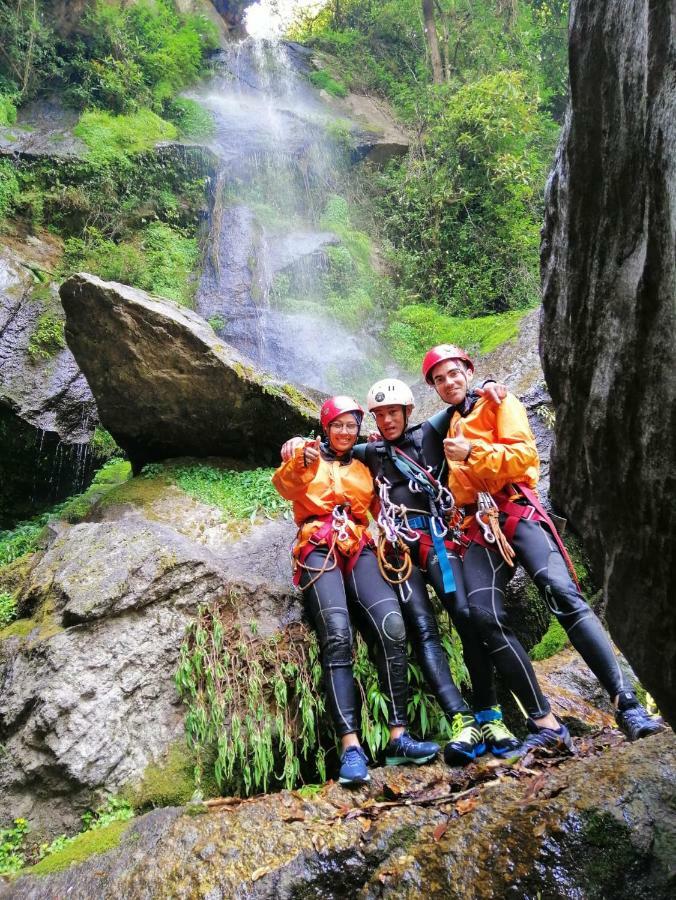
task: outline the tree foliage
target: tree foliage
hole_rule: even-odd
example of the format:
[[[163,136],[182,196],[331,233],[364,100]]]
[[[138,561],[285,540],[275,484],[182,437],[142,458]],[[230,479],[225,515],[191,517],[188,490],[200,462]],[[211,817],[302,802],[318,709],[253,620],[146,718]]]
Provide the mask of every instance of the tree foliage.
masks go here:
[[[567,82],[565,40],[567,0],[404,0],[343,0],[338,18],[334,3],[299,28],[299,35],[330,56],[335,74],[354,90],[384,94],[411,129],[412,143],[408,158],[373,179],[385,234],[391,245],[390,258],[406,302],[434,303],[453,316],[498,313],[531,305],[538,301],[538,251],[542,191],[558,133],[555,118],[564,108]]]

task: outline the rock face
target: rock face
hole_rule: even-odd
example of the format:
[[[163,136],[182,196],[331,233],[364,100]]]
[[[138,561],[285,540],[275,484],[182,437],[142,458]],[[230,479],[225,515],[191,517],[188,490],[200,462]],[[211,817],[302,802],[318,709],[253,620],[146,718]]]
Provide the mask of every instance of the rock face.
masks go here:
[[[58,334],[65,318],[56,287],[39,281],[36,274],[51,268],[60,251],[46,235],[42,239],[34,237],[14,248],[8,245],[0,248],[0,484],[0,529],[11,526],[17,520],[31,517],[40,509],[82,489],[89,479],[95,459],[87,445],[98,422],[98,415],[92,394],[69,349],[48,338],[46,344],[37,340],[41,334]]]
[[[200,456],[221,455],[259,463],[276,461],[284,436],[306,432],[316,426],[316,408],[310,398],[253,368],[249,361],[219,340],[207,323],[194,313],[168,301],[151,297],[146,293],[80,273],[67,280],[61,287],[61,297],[67,315],[66,338],[96,398],[102,422],[137,467],[148,461],[186,455]]]
[[[162,758],[174,742],[183,742],[184,710],[172,682],[185,629],[201,604],[229,596],[241,622],[259,621],[263,637],[300,618],[300,607],[291,588],[288,550],[295,527],[285,520],[264,523],[235,536],[216,509],[202,504],[163,482],[141,478],[120,486],[95,513],[96,521],[59,526],[47,551],[38,558],[25,582],[20,599],[24,627],[12,637],[12,627],[0,642],[0,737],[4,750],[0,758],[0,823],[24,814],[36,829],[53,833],[78,826],[79,815],[105,793],[138,783],[149,764]]]
[[[483,773],[484,786],[467,787],[478,774],[444,768],[441,763],[419,770],[375,770],[370,787],[354,792],[330,784],[310,800],[290,791],[192,817],[175,808],[156,810],[130,826],[117,849],[52,876],[21,878],[0,895],[17,900],[41,900],[65,896],[90,900],[93,888],[98,898],[257,898],[412,898],[579,897],[650,898],[660,900],[673,896],[673,862],[676,849],[676,818],[672,804],[676,783],[676,741],[671,734],[540,771]]]
[[[676,34],[673,4],[640,0],[577,0],[571,3],[570,47],[571,103],[548,189],[542,255],[544,299],[541,337],[543,365],[556,410],[556,449],[552,463],[552,496],[582,534],[605,589],[609,630],[668,719],[676,723],[676,582],[675,423],[676,401],[676,262],[673,251],[676,238]]]

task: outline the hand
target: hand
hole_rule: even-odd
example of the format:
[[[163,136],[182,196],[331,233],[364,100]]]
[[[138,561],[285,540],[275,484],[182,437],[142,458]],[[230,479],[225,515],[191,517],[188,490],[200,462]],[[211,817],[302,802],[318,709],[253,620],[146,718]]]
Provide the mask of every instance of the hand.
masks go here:
[[[281,458],[283,462],[288,462],[293,456],[296,449],[304,444],[304,440],[299,437],[295,437],[286,441],[281,448]]]
[[[367,438],[367,442],[372,443],[377,441],[382,440],[382,435],[377,431],[369,431]]]
[[[492,381],[488,381],[483,388],[476,388],[476,393],[482,397],[484,396],[496,405],[500,405],[502,400],[506,397],[508,390],[505,384]]]
[[[303,451],[305,466],[308,467],[313,464],[319,459],[320,453],[320,438],[305,442]]]
[[[471,449],[471,442],[462,436],[460,423],[457,423],[454,433],[454,437],[444,439],[444,451],[446,458],[449,462],[464,462],[468,455]]]

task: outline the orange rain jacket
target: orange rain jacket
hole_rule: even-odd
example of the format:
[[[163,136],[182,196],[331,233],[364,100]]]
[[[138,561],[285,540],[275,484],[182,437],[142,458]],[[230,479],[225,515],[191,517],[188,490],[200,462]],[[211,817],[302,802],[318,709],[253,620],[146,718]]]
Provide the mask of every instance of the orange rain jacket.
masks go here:
[[[463,417],[456,411],[451,418],[448,435],[453,438],[459,422],[461,435],[471,441],[473,445],[468,462],[450,462],[449,467],[449,485],[458,505],[474,504],[478,491],[485,491],[493,495],[510,482],[522,483],[534,489],[539,479],[539,459],[534,437],[530,428],[524,406],[513,394],[507,394],[500,405],[496,405],[484,398],[478,400],[469,414]]]
[[[368,513],[376,508],[376,501],[371,473],[363,463],[354,459],[347,464],[342,464],[338,461],[327,461],[320,457],[314,464],[305,467],[303,461],[303,446],[296,449],[292,458],[280,466],[272,476],[272,483],[281,496],[292,502],[294,519],[299,527],[298,538],[292,555],[296,558],[312,536],[325,523],[314,517],[327,517],[337,505],[349,506],[350,520],[347,524],[348,539],[343,541],[336,540],[335,546],[344,556],[349,556],[358,550],[369,524]]]

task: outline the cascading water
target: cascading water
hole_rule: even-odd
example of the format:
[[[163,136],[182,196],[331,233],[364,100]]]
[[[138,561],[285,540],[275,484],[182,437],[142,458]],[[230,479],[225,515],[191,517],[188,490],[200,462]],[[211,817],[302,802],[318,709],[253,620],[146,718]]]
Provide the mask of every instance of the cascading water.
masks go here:
[[[289,380],[329,392],[362,391],[369,381],[391,369],[375,338],[374,317],[366,318],[374,302],[367,236],[349,230],[349,215],[343,197],[346,167],[345,150],[340,141],[346,127],[301,74],[305,61],[302,49],[283,43],[249,38],[222,53],[217,74],[193,96],[213,113],[216,130],[213,147],[223,162],[215,186],[214,205],[205,242],[204,261],[196,299],[196,309],[222,337],[267,370]]]

